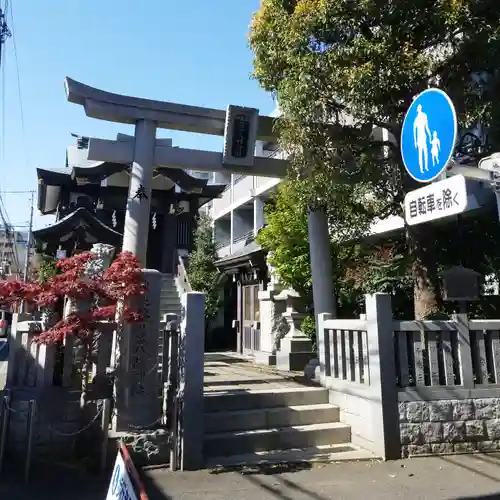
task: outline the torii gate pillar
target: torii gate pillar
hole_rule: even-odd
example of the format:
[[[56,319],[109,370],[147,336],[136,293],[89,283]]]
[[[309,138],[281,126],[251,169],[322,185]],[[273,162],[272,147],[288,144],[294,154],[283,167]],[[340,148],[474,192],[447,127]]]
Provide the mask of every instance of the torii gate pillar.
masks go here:
[[[141,119],[136,122],[135,129],[135,139],[133,159],[125,217],[122,250],[134,254],[145,268],[146,262],[151,201],[155,143],[156,139],[156,124],[153,120]]]
[[[287,161],[275,158],[253,157],[253,143],[256,139],[266,141],[275,140],[274,118],[258,115],[258,111],[248,108],[239,108],[234,115],[237,119],[254,116],[257,120],[241,121],[233,128],[229,127],[226,119],[230,114],[230,110],[226,111],[150,100],[110,93],[84,85],[68,78],[66,82],[68,101],[84,106],[87,116],[105,120],[135,125],[135,144],[90,138],[88,159],[94,161],[104,161],[133,164],[125,225],[123,249],[130,251],[144,263],[146,255],[153,167],[163,167],[209,171],[219,171],[269,177],[285,177]],[[322,313],[336,314],[328,225],[324,212],[310,212],[308,219],[315,315]],[[232,158],[228,165],[227,158],[232,156],[232,150],[221,153],[166,147],[155,142],[156,128],[161,128],[224,136],[243,130],[248,132],[246,139],[236,143],[236,149],[246,150],[253,158]]]

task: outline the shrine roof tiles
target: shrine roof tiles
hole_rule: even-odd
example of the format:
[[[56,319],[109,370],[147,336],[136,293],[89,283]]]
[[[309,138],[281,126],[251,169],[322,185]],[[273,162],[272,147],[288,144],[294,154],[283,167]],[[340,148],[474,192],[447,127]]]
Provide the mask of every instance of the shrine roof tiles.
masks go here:
[[[44,242],[51,242],[55,239],[64,241],[74,236],[79,231],[83,231],[91,236],[98,241],[110,244],[114,246],[121,246],[122,234],[111,228],[98,219],[90,212],[85,208],[81,207],[54,223],[46,227],[33,231],[33,235],[36,240]]]

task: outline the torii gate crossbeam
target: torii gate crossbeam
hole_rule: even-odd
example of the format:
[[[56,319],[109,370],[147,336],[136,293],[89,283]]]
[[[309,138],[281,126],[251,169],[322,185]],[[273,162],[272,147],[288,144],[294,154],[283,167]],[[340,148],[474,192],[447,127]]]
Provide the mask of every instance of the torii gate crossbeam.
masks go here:
[[[120,141],[108,141],[92,138],[89,143],[88,159],[94,161],[105,161],[121,163],[132,163],[131,177],[126,212],[123,242],[123,249],[130,251],[145,265],[147,245],[153,168],[161,165],[173,168],[213,171],[272,177],[282,177],[286,174],[287,161],[278,159],[253,157],[253,148],[251,163],[243,161],[231,163],[223,162],[224,155],[220,153],[168,147],[156,141],[156,128],[162,128],[223,136],[228,135],[228,111],[191,106],[121,95],[99,90],[67,78],[66,83],[67,98],[71,102],[83,106],[88,117],[135,125],[135,143]],[[336,313],[327,216],[321,212],[310,212],[308,220],[314,302],[316,313]],[[275,117],[259,116],[257,110],[249,108],[238,108],[244,114],[246,110],[251,120],[248,135],[255,139],[266,141],[276,140],[277,134],[274,129]],[[249,147],[254,147],[251,140]]]

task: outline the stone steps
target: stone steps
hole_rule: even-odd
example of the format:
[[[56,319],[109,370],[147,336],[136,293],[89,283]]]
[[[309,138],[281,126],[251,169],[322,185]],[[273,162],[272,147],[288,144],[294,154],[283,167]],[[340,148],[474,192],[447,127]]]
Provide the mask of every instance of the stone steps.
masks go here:
[[[350,444],[351,430],[349,425],[339,422],[339,408],[328,403],[328,390],[321,387],[297,386],[277,388],[231,390],[226,392],[207,391],[204,398],[205,412],[204,418],[205,434],[203,449],[206,463],[208,467],[299,461],[334,460],[333,455],[345,460],[354,460],[372,458],[369,453],[357,449]]]
[[[291,406],[261,409],[239,410],[235,411],[206,413],[205,418],[205,432],[209,433],[213,433],[244,430],[256,430],[260,428],[269,428],[303,425],[319,424],[325,422],[337,422],[339,419],[339,408],[327,403],[318,404]]]
[[[237,390],[229,392],[213,393],[205,393],[205,412],[217,412],[256,409],[262,409],[291,406],[329,403],[328,391],[321,387],[289,387],[280,389],[261,389]]]
[[[172,314],[176,314],[180,319],[181,313],[181,303],[179,295],[177,289],[175,285],[174,277],[171,275],[164,275],[162,282],[162,286],[160,294],[160,318],[163,318],[165,314],[169,313]]]
[[[233,455],[236,450],[239,454],[275,450],[284,450],[296,448],[305,448],[318,445],[349,443],[351,436],[350,426],[337,422],[292,426],[228,432],[206,435],[204,443],[204,453],[206,457]]]
[[[320,445],[313,447],[282,450],[263,451],[237,455],[211,457],[206,459],[205,466],[210,469],[236,467],[269,466],[286,463],[297,463],[306,462],[310,463],[321,462],[356,461],[372,460],[376,458],[365,450],[356,448],[348,444],[325,445]]]

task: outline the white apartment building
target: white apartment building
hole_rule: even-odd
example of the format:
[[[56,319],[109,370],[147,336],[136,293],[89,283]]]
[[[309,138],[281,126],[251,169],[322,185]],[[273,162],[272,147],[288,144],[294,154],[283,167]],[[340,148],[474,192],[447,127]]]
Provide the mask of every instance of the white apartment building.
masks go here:
[[[27,254],[27,250],[28,232],[10,231],[6,234],[6,232],[3,228],[0,232],[0,273],[2,278],[12,277],[19,278],[23,275]]]
[[[254,237],[260,228],[264,227],[264,205],[281,179],[275,178],[219,173],[213,174],[212,182],[218,184],[228,184],[221,197],[213,200],[206,207],[206,213],[212,218],[214,227],[214,236],[218,252],[219,258],[225,258],[240,251],[248,241]],[[276,154],[276,146],[259,142],[256,146],[256,156],[271,156]]]
[[[226,343],[219,347],[234,349],[238,352],[252,356],[257,362],[273,363],[273,355],[269,346],[275,334],[270,311],[276,304],[269,309],[270,298],[265,298],[269,277],[264,253],[254,240],[256,233],[265,225],[264,214],[264,205],[279,184],[280,179],[255,176],[218,173],[211,174],[210,183],[228,185],[220,197],[212,201],[203,208],[213,220],[214,236],[219,258],[218,267],[233,278],[225,284],[223,311],[218,322],[223,330],[218,337],[227,339]],[[374,236],[383,237],[404,229],[403,217],[391,216],[373,223],[370,233]],[[478,183],[468,181],[468,213],[488,203],[484,195],[492,196],[489,189],[485,189]],[[255,156],[274,156],[278,153],[276,144],[257,142]]]

